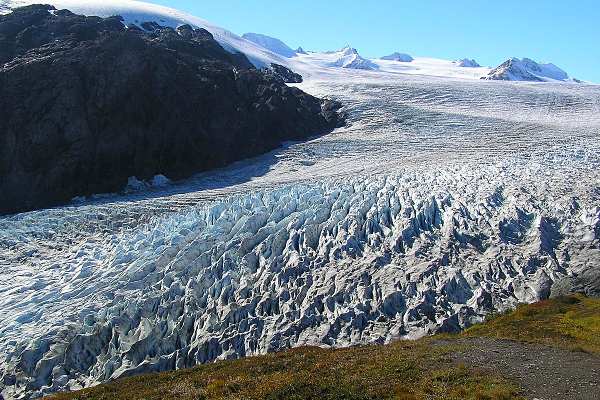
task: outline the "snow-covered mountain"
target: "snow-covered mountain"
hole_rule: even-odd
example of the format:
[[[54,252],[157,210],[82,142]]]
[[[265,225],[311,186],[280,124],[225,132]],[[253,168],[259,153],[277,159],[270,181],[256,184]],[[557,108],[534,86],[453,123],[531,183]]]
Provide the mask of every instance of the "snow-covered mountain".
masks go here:
[[[464,58],[464,59],[459,60],[455,61],[456,65],[460,67],[471,68],[478,68],[482,66],[480,65],[473,59]]]
[[[301,54],[303,55],[308,53],[301,47],[298,47],[295,51],[296,55]]]
[[[482,78],[488,80],[526,81],[542,82],[557,81],[573,81],[566,72],[553,64],[549,63],[546,64],[538,63],[528,58],[519,59],[517,58],[511,58],[492,70],[487,76]]]
[[[415,59],[413,57],[409,55],[404,53],[395,52],[391,54],[390,55],[381,57],[382,60],[396,61],[401,62],[411,62]]]
[[[360,56],[357,50],[348,45],[336,52],[333,52],[336,58],[330,65],[333,67],[337,67],[349,69],[372,70],[377,70],[378,66],[373,62]]]
[[[241,37],[252,42],[269,50],[274,53],[287,58],[291,58],[296,56],[296,52],[288,46],[282,41],[276,38],[271,37],[266,35],[255,33],[246,33]]]

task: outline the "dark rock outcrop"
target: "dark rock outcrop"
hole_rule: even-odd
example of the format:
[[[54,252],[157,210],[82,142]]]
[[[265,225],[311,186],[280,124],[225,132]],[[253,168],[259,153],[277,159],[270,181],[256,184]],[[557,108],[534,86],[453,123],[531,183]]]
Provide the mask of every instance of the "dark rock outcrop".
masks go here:
[[[303,79],[302,75],[294,72],[288,68],[284,66],[274,63],[272,63],[270,67],[265,70],[266,73],[274,77],[279,79],[285,83],[302,83]]]
[[[126,28],[119,17],[105,18],[80,16],[65,10],[56,11],[50,6],[35,5],[21,8],[0,17],[0,214],[22,211],[64,203],[76,196],[117,191],[123,188],[131,175],[145,180],[160,173],[175,180],[274,149],[284,140],[299,140],[315,134],[328,132],[340,123],[337,104],[313,97],[296,88],[286,86],[281,80],[253,68],[245,55],[227,53],[207,31],[184,26],[175,30],[151,24],[140,28]]]

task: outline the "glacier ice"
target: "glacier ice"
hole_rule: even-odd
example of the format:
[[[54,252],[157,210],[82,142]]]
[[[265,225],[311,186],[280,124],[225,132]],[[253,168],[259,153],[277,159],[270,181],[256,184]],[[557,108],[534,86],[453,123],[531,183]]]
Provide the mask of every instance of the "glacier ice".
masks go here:
[[[341,99],[350,118],[348,126],[303,143],[290,143],[267,155],[177,183],[140,186],[134,194],[101,196],[70,206],[0,218],[0,389],[6,398],[25,398],[64,389],[73,389],[136,373],[170,369],[302,345],[341,346],[417,337],[436,331],[451,331],[481,319],[487,313],[546,297],[555,282],[600,264],[600,91],[593,85],[521,84],[373,73],[332,68],[298,86],[313,94]],[[297,57],[301,61],[313,57],[330,58],[312,53]],[[415,60],[413,68],[422,68],[424,61]]]
[[[51,265],[28,287],[18,285],[4,297],[2,319],[3,380],[18,394],[72,389],[130,374],[187,367],[210,361],[252,355],[299,345],[345,346],[360,343],[383,343],[395,338],[414,338],[437,331],[452,331],[480,320],[486,313],[547,296],[553,281],[598,259],[600,209],[559,191],[535,191],[517,184],[538,174],[537,170],[513,171],[504,167],[463,168],[408,172],[388,176],[296,184],[237,195],[156,218],[138,228],[81,245],[75,254],[65,255],[64,265]],[[43,327],[34,341],[21,340],[23,332]],[[36,306],[26,313],[17,312],[31,302]]]

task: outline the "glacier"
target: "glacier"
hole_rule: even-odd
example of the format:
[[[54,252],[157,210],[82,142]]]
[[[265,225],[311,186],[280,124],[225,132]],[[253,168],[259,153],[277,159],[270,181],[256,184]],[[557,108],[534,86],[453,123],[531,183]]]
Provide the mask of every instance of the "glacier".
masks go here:
[[[274,152],[187,180],[124,195],[106,196],[65,207],[0,218],[0,383],[7,398],[30,398],[60,390],[77,389],[131,374],[180,368],[211,361],[258,354],[300,345],[339,346],[414,338],[440,331],[453,331],[481,320],[487,314],[548,296],[554,282],[595,267],[600,263],[600,89],[591,85],[544,85],[473,81],[411,76],[390,80],[348,73],[344,79],[310,80],[298,86],[318,96],[334,96],[345,104],[350,123],[331,134],[300,143],[289,143]]]

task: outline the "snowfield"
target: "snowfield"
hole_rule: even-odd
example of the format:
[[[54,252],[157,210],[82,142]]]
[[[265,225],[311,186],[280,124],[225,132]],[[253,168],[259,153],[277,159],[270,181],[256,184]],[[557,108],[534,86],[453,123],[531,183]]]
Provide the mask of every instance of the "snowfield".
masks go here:
[[[313,95],[334,97],[344,104],[350,122],[333,133],[301,143],[290,143],[271,153],[184,181],[158,185],[129,195],[107,195],[68,206],[0,218],[0,389],[6,398],[29,398],[60,390],[80,388],[134,373],[181,368],[221,359],[252,355],[299,345],[342,346],[417,337],[441,330],[454,330],[482,319],[486,314],[547,296],[554,281],[600,264],[600,86],[589,85],[482,81],[486,68],[463,68],[449,61],[416,58],[412,63],[377,60],[378,72],[330,67],[334,53],[309,53],[293,58],[294,68],[307,78],[299,87]],[[268,50],[251,47],[254,55],[274,57]],[[92,2],[55,1],[64,7]],[[106,0],[107,7],[124,5]]]

